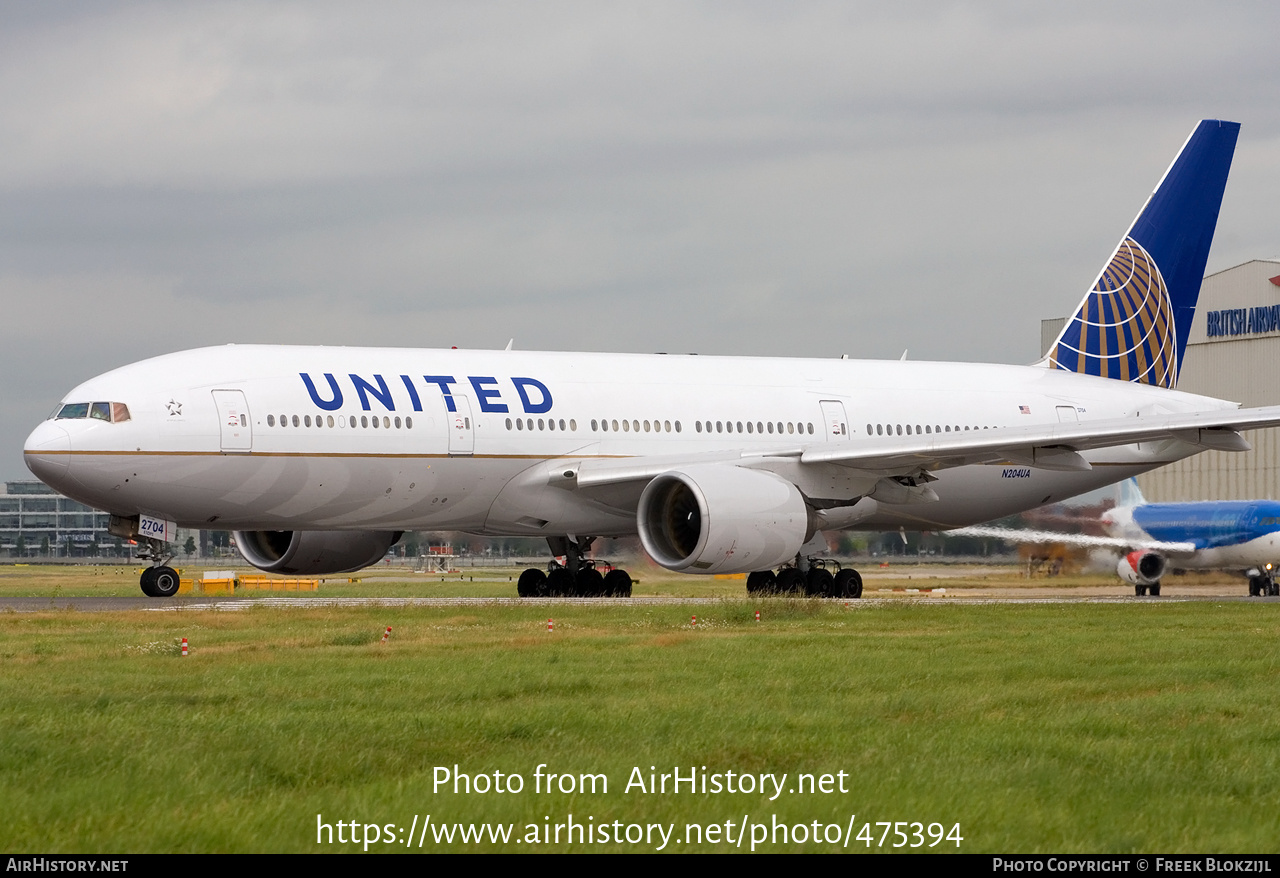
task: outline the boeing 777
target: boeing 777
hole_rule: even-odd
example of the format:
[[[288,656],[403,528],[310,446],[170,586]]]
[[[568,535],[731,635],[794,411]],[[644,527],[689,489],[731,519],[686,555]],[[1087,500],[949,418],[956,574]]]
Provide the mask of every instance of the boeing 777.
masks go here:
[[[246,560],[267,572],[320,575],[355,570],[378,561],[407,529],[543,537],[565,563],[523,572],[519,594],[629,594],[631,579],[621,570],[602,576],[587,556],[597,537],[638,534],[652,560],[670,570],[704,574],[749,572],[748,587],[859,597],[859,574],[811,563],[825,530],[854,528],[946,529],[983,522],[1094,489],[1208,449],[1247,449],[1239,430],[1280,424],[1280,407],[1242,410],[1233,403],[1177,391],[1175,385],[1239,129],[1236,123],[1206,120],[1196,127],[1042,363],[1027,365],[499,351],[229,345],[174,353],[115,369],[77,386],[25,442],[25,461],[34,474],[60,492],[111,514],[111,532],[137,540],[152,564],[140,583],[148,595],[171,595],[179,585],[165,549],[175,527],[231,529]]]

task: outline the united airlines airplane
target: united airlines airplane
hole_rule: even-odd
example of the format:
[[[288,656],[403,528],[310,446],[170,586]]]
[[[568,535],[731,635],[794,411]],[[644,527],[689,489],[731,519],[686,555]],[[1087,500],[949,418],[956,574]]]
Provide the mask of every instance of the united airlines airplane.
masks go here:
[[[165,597],[178,589],[166,550],[175,527],[232,529],[244,558],[264,571],[316,575],[355,570],[378,561],[406,530],[456,530],[489,535],[541,536],[564,562],[521,574],[518,594],[630,594],[627,572],[600,573],[586,556],[596,537],[638,534],[653,561],[671,570],[705,574],[749,572],[748,587],[856,597],[862,592],[858,572],[817,563],[822,531],[837,529],[945,529],[982,522],[1085,492],[1208,449],[1246,450],[1240,430],[1280,424],[1280,407],[1242,410],[1234,403],[1178,392],[1175,385],[1239,129],[1236,123],[1211,120],[1198,124],[1043,362],[1031,366],[581,353],[227,345],[170,354],[107,372],[74,388],[26,441],[25,462],[36,476],[68,496],[111,513],[111,532],[136,540],[153,565],[141,578],[144,593]]]

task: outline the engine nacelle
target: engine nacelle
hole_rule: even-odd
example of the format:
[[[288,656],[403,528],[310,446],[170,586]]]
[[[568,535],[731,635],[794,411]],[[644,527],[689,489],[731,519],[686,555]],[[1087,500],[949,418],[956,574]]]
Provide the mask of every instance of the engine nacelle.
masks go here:
[[[742,468],[728,464],[705,464],[666,472],[652,479],[643,492],[638,505],[637,521],[640,537],[649,555],[664,568],[703,574],[749,572],[770,568],[793,558],[811,534],[809,509],[797,486],[773,473]]]
[[[404,532],[367,531],[236,531],[235,536],[237,549],[249,563],[263,571],[286,574],[323,575],[356,571],[375,563],[399,540]]]
[[[1119,576],[1131,584],[1141,586],[1149,586],[1157,584],[1165,574],[1167,563],[1164,557],[1154,552],[1134,551],[1122,558],[1118,565],[1117,571]]]

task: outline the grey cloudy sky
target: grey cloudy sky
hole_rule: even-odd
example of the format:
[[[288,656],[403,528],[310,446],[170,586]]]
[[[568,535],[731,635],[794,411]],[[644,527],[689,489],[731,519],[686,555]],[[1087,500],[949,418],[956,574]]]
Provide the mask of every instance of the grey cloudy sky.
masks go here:
[[[1280,66],[1275,63],[1278,3],[645,3],[0,3],[0,346],[6,416],[0,420],[0,478],[26,478],[21,441],[75,383],[126,362],[187,347],[234,342],[501,347],[513,336],[519,348],[885,357],[1028,362],[1038,356],[1040,317],[1060,315],[1077,302],[1198,118],[1229,118],[1244,124],[1208,269],[1280,254]]]

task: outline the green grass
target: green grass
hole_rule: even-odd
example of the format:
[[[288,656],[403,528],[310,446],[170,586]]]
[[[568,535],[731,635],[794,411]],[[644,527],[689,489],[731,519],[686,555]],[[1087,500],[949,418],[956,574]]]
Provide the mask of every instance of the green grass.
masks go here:
[[[819,602],[773,600],[670,607],[255,609],[237,612],[0,614],[0,846],[9,851],[300,851],[360,849],[361,845],[316,846],[316,819],[408,827],[416,814],[438,822],[510,822],[518,825],[564,822],[676,823],[737,821],[839,824],[890,821],[961,824],[964,851],[1275,851],[1280,833],[1280,613],[1272,605],[1193,604],[930,606],[913,603],[846,608]],[[669,772],[676,766],[764,773],[848,773],[847,794],[643,794],[623,791],[633,767]],[[517,772],[527,783],[521,794],[456,794],[433,790],[433,770],[456,765],[467,773]],[[550,772],[607,774],[609,793],[534,793],[537,765]],[[560,845],[538,849],[648,850],[648,845]],[[762,850],[830,850],[811,842]],[[192,655],[182,659],[175,644],[188,636]]]

